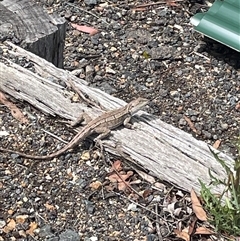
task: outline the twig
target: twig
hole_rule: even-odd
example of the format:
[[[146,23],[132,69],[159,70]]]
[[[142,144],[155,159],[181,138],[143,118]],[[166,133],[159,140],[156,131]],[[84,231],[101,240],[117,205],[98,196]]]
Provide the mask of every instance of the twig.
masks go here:
[[[136,194],[140,197],[144,197],[142,195],[138,193],[135,189],[131,187],[131,185],[126,182],[121,176],[121,175],[114,166],[112,163],[112,167],[115,172],[117,175],[126,186]]]
[[[53,137],[58,140],[66,144],[69,142],[65,141],[61,138],[50,132],[43,129],[42,130],[42,131]]]
[[[136,8],[141,7],[145,7],[157,5],[164,4],[165,3],[166,4],[168,2],[181,2],[184,0],[171,0],[173,1],[169,0],[171,1],[162,1],[156,2],[145,4],[137,5]]]
[[[48,223],[48,221],[37,212],[35,212],[35,215],[39,217],[41,219],[46,223]]]
[[[151,213],[157,216],[164,221],[167,222],[167,220],[165,219],[157,213],[153,211],[150,209],[149,209],[142,205],[130,199],[129,198],[122,195],[116,192],[114,192],[115,194],[121,197],[126,199],[132,203],[138,206]]]
[[[156,220],[157,220],[156,224],[156,228],[158,236],[159,241],[163,241],[163,239],[160,228],[159,221],[159,217],[160,216],[156,215]],[[159,205],[155,204],[155,211],[157,215],[158,213],[158,206]]]
[[[67,2],[64,4],[66,4],[75,8],[81,11],[91,15],[99,19],[100,19],[100,17],[95,14],[92,13],[83,9],[83,8],[78,7],[73,4]],[[101,19],[103,21],[101,22],[105,22],[108,26],[110,24],[105,21],[106,20]]]
[[[189,54],[193,54],[192,53],[204,58],[209,61],[210,61],[210,58],[207,57],[200,53],[194,51],[191,53]]]

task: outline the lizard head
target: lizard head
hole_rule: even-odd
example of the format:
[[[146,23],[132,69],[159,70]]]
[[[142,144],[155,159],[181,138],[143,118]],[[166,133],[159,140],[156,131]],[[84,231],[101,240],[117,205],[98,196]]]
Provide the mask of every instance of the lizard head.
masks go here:
[[[143,107],[147,105],[149,101],[146,99],[140,97],[136,99],[129,103],[128,111],[132,114],[130,115],[132,115],[138,111]]]

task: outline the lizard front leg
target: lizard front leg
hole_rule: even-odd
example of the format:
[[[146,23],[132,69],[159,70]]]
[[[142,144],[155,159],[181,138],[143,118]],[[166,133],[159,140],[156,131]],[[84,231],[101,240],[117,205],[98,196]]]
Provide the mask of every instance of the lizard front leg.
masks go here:
[[[133,126],[130,122],[131,118],[131,116],[130,116],[126,118],[123,123],[124,127],[131,129],[132,129],[132,125]]]
[[[92,119],[89,115],[84,112],[80,114],[80,116],[76,118],[77,119],[71,122],[71,127],[74,127],[82,123],[83,121],[87,123],[91,121]]]

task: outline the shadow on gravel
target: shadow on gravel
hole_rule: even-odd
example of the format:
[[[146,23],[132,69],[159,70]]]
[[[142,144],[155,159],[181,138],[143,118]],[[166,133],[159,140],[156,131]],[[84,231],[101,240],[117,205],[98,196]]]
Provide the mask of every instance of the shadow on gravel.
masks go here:
[[[239,69],[240,67],[240,52],[238,52],[235,50],[231,49],[231,48],[213,40],[207,37],[204,37],[204,42],[206,43],[204,51],[208,52],[211,55],[219,61],[223,61],[223,62],[227,63],[235,69]]]

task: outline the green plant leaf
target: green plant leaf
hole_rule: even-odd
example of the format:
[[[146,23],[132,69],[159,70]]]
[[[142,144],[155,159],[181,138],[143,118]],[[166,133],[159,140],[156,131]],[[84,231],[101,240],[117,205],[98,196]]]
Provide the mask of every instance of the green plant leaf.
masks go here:
[[[201,195],[204,201],[204,206],[209,214],[208,220],[215,226],[216,230],[225,233],[232,235],[240,236],[240,157],[236,159],[233,168],[227,165],[225,161],[222,159],[209,147],[210,151],[214,157],[221,165],[226,173],[227,178],[221,179],[213,174],[209,168],[208,172],[211,180],[209,187],[208,187],[200,180],[199,180],[201,187]],[[224,189],[219,196],[214,195],[211,191],[211,186],[218,186],[223,184]],[[239,141],[237,145],[238,151],[240,156],[240,136]]]
[[[146,51],[143,52],[143,56],[146,60],[147,59],[151,58],[151,55]]]
[[[219,158],[217,153],[216,153],[209,147],[210,152],[212,153],[214,157],[222,166],[225,170],[228,176],[231,172],[231,169],[225,164],[224,160],[223,160],[220,158]]]

